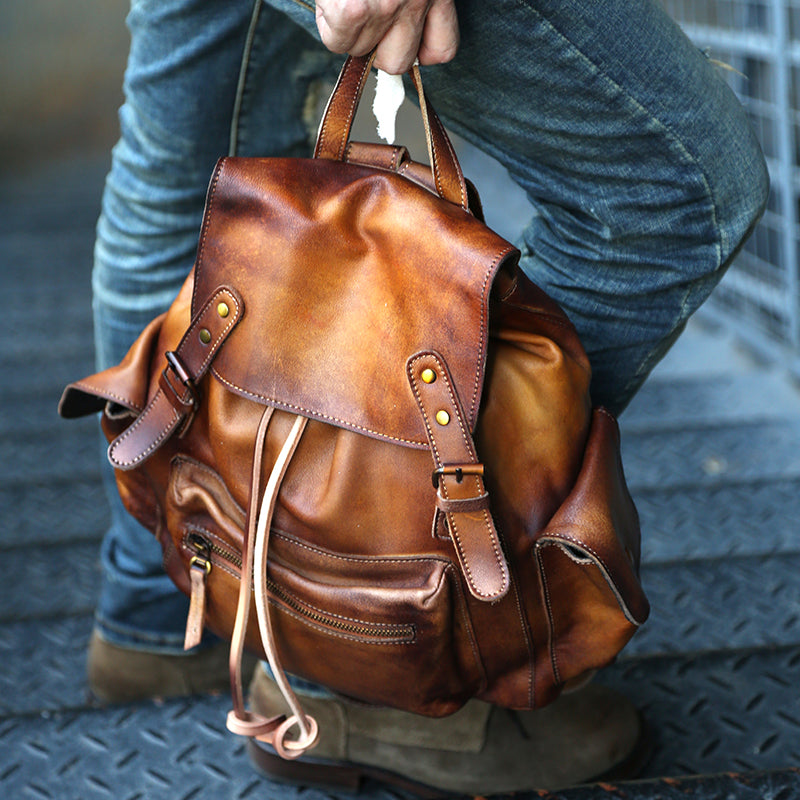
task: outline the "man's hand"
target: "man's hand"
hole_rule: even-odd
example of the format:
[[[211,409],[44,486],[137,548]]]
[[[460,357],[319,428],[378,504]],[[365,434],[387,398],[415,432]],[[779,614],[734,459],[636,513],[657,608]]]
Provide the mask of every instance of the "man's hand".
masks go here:
[[[459,42],[458,24],[453,0],[316,0],[316,21],[323,44],[331,51],[359,56],[364,55],[377,46],[375,66],[391,74],[405,73],[418,57],[422,65],[445,63],[455,56]]]

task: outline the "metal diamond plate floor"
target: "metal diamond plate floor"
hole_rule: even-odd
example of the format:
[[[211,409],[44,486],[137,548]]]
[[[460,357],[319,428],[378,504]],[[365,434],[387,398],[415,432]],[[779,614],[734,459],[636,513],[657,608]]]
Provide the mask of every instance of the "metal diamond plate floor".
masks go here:
[[[701,316],[687,331],[631,405],[621,421],[626,472],[640,512],[643,531],[643,579],[653,607],[652,618],[619,659],[598,679],[625,692],[642,708],[654,732],[656,750],[640,782],[579,788],[548,796],[552,800],[695,798],[790,800],[800,797],[800,444],[800,391],[777,365],[762,363],[715,323]],[[92,370],[89,274],[94,226],[104,164],[92,161],[54,164],[51,170],[14,180],[0,180],[0,288],[4,297],[27,298],[8,307],[5,319],[13,333],[0,354],[0,366],[8,379],[0,383],[0,550],[5,568],[0,588],[0,798],[121,799],[257,798],[271,800],[338,800],[349,795],[274,784],[250,771],[241,742],[223,729],[228,699],[211,697],[104,709],[91,705],[83,671],[99,577],[98,546],[108,515],[98,475],[99,441],[94,420],[66,424],[54,411],[63,384]],[[368,784],[361,796],[381,800],[408,798],[407,794]]]

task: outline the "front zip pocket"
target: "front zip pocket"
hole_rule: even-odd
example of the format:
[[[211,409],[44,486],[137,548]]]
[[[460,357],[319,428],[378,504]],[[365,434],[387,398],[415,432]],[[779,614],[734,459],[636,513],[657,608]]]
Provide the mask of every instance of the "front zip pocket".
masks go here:
[[[271,602],[276,605],[283,605],[292,612],[300,615],[315,625],[329,628],[333,631],[366,639],[374,639],[384,643],[393,643],[413,642],[415,631],[414,625],[372,623],[366,620],[348,619],[331,615],[308,605],[268,577],[267,586]],[[241,579],[242,558],[234,550],[208,538],[198,531],[188,530],[183,539],[183,547],[193,555],[190,560],[190,564],[205,569],[208,575],[214,565],[235,570]]]
[[[483,677],[456,567],[448,559],[435,555],[384,556],[333,552],[309,543],[287,531],[273,529],[270,536],[267,583],[272,628],[280,659],[286,671],[364,701],[392,707],[400,701],[406,709],[434,715],[451,713],[482,688]],[[229,640],[236,614],[242,567],[245,513],[226,488],[220,476],[208,466],[181,456],[173,462],[166,513],[170,534],[188,572],[204,572],[205,621],[209,629]],[[245,641],[247,648],[264,658],[254,605],[250,613]]]

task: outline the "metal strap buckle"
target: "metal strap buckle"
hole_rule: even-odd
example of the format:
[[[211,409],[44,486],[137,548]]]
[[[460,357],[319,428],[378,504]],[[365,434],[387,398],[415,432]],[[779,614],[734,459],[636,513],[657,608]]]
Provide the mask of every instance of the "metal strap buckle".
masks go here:
[[[484,465],[479,463],[477,464],[444,465],[434,470],[432,474],[432,479],[433,487],[438,490],[441,476],[448,475],[454,475],[457,483],[462,483],[464,475],[471,475],[484,476]]]
[[[179,404],[186,410],[196,410],[199,405],[199,394],[195,383],[189,374],[184,365],[176,353],[168,350],[165,354],[167,365],[163,371],[161,384],[162,388],[168,387]],[[185,391],[182,395],[171,378],[174,373]]]

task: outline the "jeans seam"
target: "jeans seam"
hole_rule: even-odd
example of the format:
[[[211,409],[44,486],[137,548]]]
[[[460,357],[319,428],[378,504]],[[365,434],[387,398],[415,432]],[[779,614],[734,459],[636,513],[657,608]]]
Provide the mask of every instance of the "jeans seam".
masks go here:
[[[242,54],[240,69],[230,127],[228,155],[233,156],[237,155],[239,140],[239,127],[247,84],[251,56],[262,5],[262,0],[254,0],[253,9]]]

